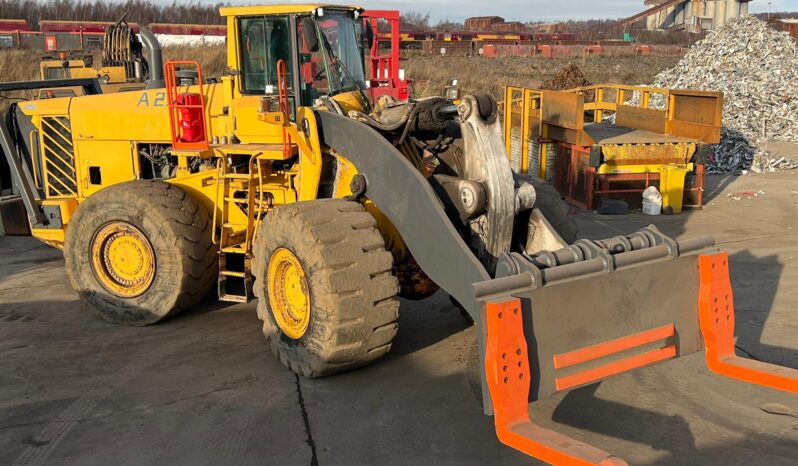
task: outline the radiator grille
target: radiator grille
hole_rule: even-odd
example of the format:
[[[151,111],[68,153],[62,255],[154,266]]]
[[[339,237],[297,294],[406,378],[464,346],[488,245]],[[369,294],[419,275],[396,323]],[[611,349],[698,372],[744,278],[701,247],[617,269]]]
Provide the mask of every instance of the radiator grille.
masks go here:
[[[77,197],[77,179],[74,160],[74,151],[72,143],[72,134],[69,120],[66,116],[42,117],[42,130],[43,168],[45,177],[47,197]]]

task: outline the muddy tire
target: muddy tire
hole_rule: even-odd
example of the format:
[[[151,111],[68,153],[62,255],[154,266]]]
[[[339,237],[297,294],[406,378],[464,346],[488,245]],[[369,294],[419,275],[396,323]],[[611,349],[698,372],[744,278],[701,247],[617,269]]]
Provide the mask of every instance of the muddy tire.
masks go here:
[[[207,295],[217,276],[217,257],[211,241],[211,223],[208,213],[183,189],[165,182],[137,180],[108,187],[91,196],[79,206],[68,225],[64,249],[66,270],[72,286],[82,299],[104,319],[112,323],[140,326],[152,324],[193,306]]]
[[[399,285],[392,272],[393,260],[378,230],[374,218],[357,202],[335,199],[326,199],[280,206],[267,214],[256,236],[254,247],[253,273],[256,277],[255,287],[258,315],[263,322],[263,332],[273,352],[286,367],[305,377],[319,377],[363,366],[386,354],[397,331]],[[280,279],[273,261],[287,250],[299,262],[304,280],[301,287],[309,298],[306,328],[300,336],[289,337],[277,322],[274,307],[284,306],[283,296],[286,292],[278,290],[274,283],[289,283]]]
[[[539,178],[531,176],[524,176],[523,179],[534,186],[536,193],[536,200],[534,207],[540,210],[552,226],[566,243],[571,244],[577,240],[579,230],[578,225],[574,217],[569,214],[570,209],[565,199],[553,185]]]

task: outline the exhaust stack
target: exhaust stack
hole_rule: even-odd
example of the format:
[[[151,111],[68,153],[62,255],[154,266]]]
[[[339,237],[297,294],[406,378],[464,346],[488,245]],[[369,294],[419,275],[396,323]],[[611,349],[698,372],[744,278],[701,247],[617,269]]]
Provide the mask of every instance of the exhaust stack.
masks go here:
[[[161,46],[153,33],[147,27],[143,27],[139,30],[142,41],[147,49],[148,53],[149,77],[147,82],[146,89],[151,89],[164,88],[165,84],[163,66],[163,59]]]

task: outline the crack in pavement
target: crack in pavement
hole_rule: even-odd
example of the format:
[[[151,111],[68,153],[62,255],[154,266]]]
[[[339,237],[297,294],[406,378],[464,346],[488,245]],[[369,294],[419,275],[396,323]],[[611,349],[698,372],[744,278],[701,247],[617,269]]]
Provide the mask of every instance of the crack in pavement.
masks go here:
[[[306,442],[311,450],[311,459],[310,466],[319,466],[316,446],[312,435],[311,428],[302,390],[301,385],[300,377],[298,374],[294,373],[296,384],[297,395],[306,434]]]

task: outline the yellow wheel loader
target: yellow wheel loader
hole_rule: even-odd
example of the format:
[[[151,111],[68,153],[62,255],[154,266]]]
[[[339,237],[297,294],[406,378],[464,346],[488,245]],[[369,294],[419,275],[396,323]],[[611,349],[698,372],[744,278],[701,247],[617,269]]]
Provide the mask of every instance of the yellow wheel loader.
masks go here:
[[[496,103],[491,96],[464,96],[457,104],[442,97],[396,101],[386,96],[372,103],[365,92],[364,54],[374,37],[357,7],[293,4],[221,8],[227,20],[228,73],[218,82],[206,81],[197,63],[161,61],[157,44],[149,44],[150,78],[144,91],[27,101],[14,106],[0,128],[0,142],[19,201],[25,207],[33,236],[64,251],[68,276],[78,295],[106,321],[132,325],[150,325],[194,305],[215,286],[220,300],[244,303],[257,297],[257,312],[270,347],[284,365],[307,378],[327,375],[368,364],[388,352],[397,330],[398,296],[420,299],[442,288],[478,325],[485,413],[494,415],[499,440],[532,456],[556,464],[625,464],[610,454],[537,426],[528,416],[529,402],[653,363],[705,350],[709,367],[718,373],[783,390],[798,392],[796,371],[736,358],[733,345],[734,315],[726,255],[714,249],[711,237],[677,242],[652,227],[606,240],[576,240],[576,228],[560,196],[548,186],[512,173],[504,145]],[[678,292],[671,281],[679,276]]]
[[[94,69],[94,55],[88,51],[64,51],[46,54],[40,62],[40,79],[45,80],[77,78],[97,78],[103,93],[122,92],[144,89],[147,75],[147,62],[142,53],[143,47],[142,43],[123,18],[115,24],[108,27],[103,38],[103,44],[100,69]],[[83,95],[81,86],[67,87],[61,87],[39,89],[38,99]],[[146,42],[154,41],[154,36],[146,32],[143,37]]]

